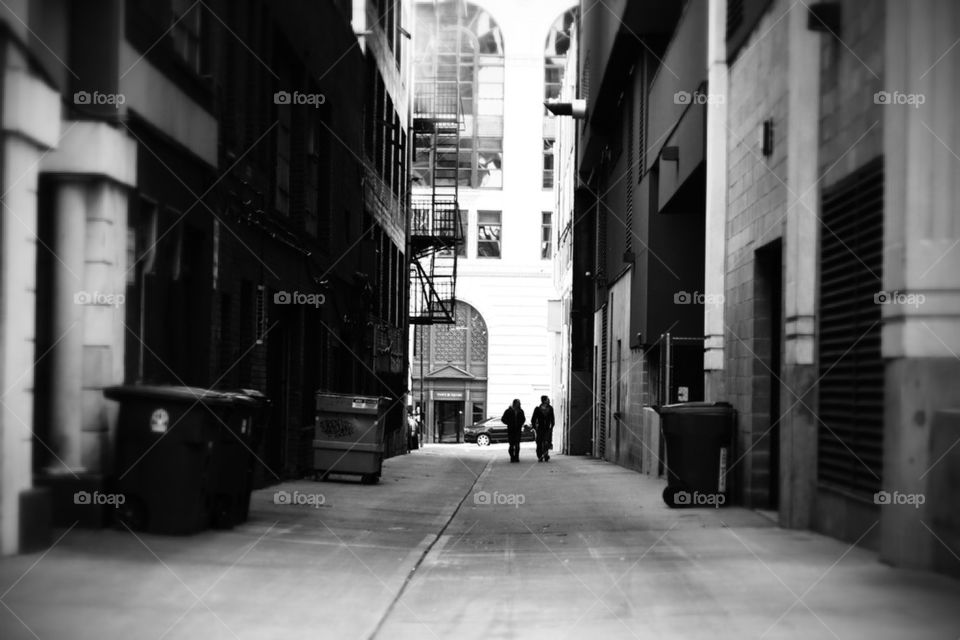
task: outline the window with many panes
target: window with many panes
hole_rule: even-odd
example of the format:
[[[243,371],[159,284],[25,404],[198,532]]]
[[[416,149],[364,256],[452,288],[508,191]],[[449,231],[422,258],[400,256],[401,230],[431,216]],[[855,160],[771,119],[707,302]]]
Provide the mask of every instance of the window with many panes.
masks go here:
[[[552,189],[554,185],[554,147],[556,141],[554,137],[543,137],[543,162],[542,166],[543,170],[542,188],[546,189]]]
[[[426,110],[443,108],[447,94],[458,96],[462,123],[454,154],[447,151],[444,140],[433,141],[429,136],[421,135],[415,140],[413,182],[418,185],[429,187],[434,176],[434,164],[443,173],[454,170],[459,187],[501,189],[503,182],[504,47],[500,27],[486,11],[471,3],[418,3],[416,46],[416,103]],[[441,25],[439,35],[433,26],[438,18]]]
[[[468,210],[464,209],[459,209],[457,213],[461,242],[457,243],[456,250],[457,255],[461,257],[467,257],[467,250],[466,246],[468,226]],[[445,256],[451,255],[452,249],[446,248],[440,251],[440,255]]]
[[[571,39],[570,32],[576,18],[576,8],[570,8],[553,23],[546,40],[544,55],[544,101],[557,100],[560,96],[565,65]],[[555,117],[545,107],[543,125],[542,185],[543,189],[552,189],[554,185],[554,147],[556,139],[556,128]]]
[[[478,230],[477,253],[477,258],[501,258],[501,239],[502,228],[500,211],[478,211]]]
[[[552,212],[542,212],[540,248],[540,259],[548,259],[552,258]]]

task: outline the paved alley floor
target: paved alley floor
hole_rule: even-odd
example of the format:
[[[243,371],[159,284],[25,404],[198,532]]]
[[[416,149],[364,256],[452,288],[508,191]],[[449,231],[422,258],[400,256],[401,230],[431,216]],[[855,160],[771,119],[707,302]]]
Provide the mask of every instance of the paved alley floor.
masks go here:
[[[556,456],[548,463],[537,464],[531,444],[524,443],[520,464],[509,464],[505,446],[432,445],[385,463],[382,483],[370,487],[350,480],[288,482],[253,494],[250,521],[230,531],[211,531],[188,537],[168,537],[111,530],[62,529],[48,551],[0,559],[0,638],[80,639],[187,638],[503,639],[540,638],[868,638],[957,640],[960,636],[960,582],[932,574],[894,569],[878,562],[874,553],[808,532],[779,529],[761,514],[739,508],[671,510],[659,498],[664,483],[597,460]],[[276,503],[276,491],[291,499]]]

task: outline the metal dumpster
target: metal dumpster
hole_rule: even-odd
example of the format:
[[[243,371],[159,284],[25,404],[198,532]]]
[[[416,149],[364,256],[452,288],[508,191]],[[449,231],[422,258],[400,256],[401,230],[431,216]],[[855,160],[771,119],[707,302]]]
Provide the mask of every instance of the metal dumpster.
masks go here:
[[[318,477],[325,479],[331,474],[342,474],[359,475],[362,482],[370,484],[377,482],[381,475],[384,447],[383,443],[385,414],[389,404],[387,398],[317,392],[315,396],[315,431],[313,443],[313,468]]]
[[[736,416],[735,410],[727,403],[690,402],[663,406],[660,410],[662,432],[665,443],[668,486],[663,490],[663,500],[669,507],[719,507],[728,504],[731,493],[727,477],[731,456]]]

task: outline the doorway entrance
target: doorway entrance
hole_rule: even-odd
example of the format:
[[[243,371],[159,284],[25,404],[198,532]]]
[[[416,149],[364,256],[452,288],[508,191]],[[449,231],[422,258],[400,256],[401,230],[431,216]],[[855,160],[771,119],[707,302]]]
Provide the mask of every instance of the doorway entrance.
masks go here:
[[[435,401],[435,408],[437,441],[443,443],[458,443],[462,442],[463,430],[463,401]]]
[[[779,509],[780,451],[780,402],[782,366],[781,356],[783,313],[783,290],[782,241],[778,239],[756,250],[755,333],[755,349],[758,359],[755,369],[755,376],[765,380],[764,388],[757,394],[758,413],[763,414],[761,420],[766,433],[762,438],[766,443],[769,465],[766,481],[767,507],[772,510]]]

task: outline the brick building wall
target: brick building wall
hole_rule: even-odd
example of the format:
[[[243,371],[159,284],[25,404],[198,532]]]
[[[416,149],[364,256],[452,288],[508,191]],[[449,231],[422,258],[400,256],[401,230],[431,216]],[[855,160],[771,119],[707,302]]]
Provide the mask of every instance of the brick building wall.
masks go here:
[[[758,272],[756,250],[782,238],[791,191],[787,184],[788,84],[790,70],[787,46],[789,21],[781,18],[792,6],[785,0],[779,0],[772,4],[729,68],[728,113],[728,190],[725,304],[725,376],[727,397],[738,411],[737,469],[744,502],[749,505],[765,505],[769,500],[770,440],[764,436],[770,425],[769,357],[772,347],[764,309],[766,302],[756,284]],[[758,142],[764,120],[773,122],[772,155],[764,156]]]
[[[842,3],[843,31],[841,38],[823,37],[821,47],[820,149],[819,160],[822,188],[827,188],[883,153],[883,105],[874,103],[874,94],[884,89],[885,4],[881,2],[858,2],[846,0]]]

